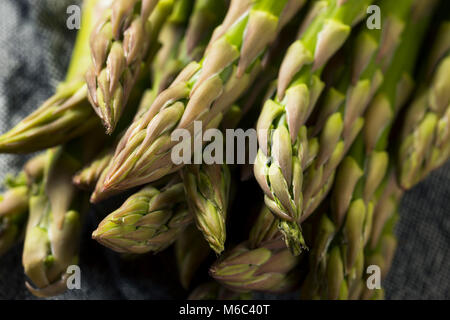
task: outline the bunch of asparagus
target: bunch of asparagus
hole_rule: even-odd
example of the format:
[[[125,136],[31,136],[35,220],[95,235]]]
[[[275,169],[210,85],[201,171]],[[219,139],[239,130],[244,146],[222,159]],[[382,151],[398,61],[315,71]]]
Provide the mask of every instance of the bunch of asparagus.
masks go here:
[[[20,154],[40,151],[15,178],[7,178],[0,204],[0,255],[24,239],[23,262],[27,288],[38,297],[59,295],[67,289],[68,267],[77,263],[79,237],[89,200],[94,204],[122,194],[126,199],[120,207],[103,217],[91,238],[121,254],[157,253],[173,245],[181,286],[192,291],[188,299],[250,299],[255,292],[279,293],[300,289],[299,299],[383,299],[383,289],[370,289],[366,269],[374,265],[381,267],[381,281],[389,270],[397,244],[394,232],[401,196],[450,158],[450,23],[436,13],[444,1],[389,0],[84,0],[82,20],[66,79],[38,109],[0,137],[0,152]],[[196,145],[198,121],[203,129],[257,128],[258,150],[253,168],[254,178],[264,192],[249,187],[248,166],[228,163],[175,163],[171,157],[178,148],[172,137],[181,128],[190,134],[186,145]],[[367,22],[369,7],[379,10],[380,28],[371,28]],[[198,150],[188,149],[182,159],[196,159]],[[201,142],[200,152],[210,150],[216,141]]]

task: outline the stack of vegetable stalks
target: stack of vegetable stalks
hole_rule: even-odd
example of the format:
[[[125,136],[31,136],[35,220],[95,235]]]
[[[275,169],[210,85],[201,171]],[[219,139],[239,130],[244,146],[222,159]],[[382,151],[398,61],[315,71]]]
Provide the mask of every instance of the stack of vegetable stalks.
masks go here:
[[[189,293],[189,299],[251,299],[256,292],[277,294],[300,289],[299,299],[383,299],[383,288],[369,286],[368,267],[379,266],[383,282],[392,263],[397,243],[394,232],[402,195],[450,158],[450,28],[445,1],[387,0],[83,0],[82,21],[66,77],[52,97],[7,132],[0,136],[0,152],[18,154],[38,152],[17,175],[7,177],[0,203],[0,255],[24,240],[22,265],[27,278],[26,287],[37,297],[52,297],[67,290],[68,267],[78,263],[80,232],[89,206],[120,195],[127,198],[117,209],[104,216],[91,237],[110,249],[125,255],[156,254],[174,245],[174,262],[178,266],[180,283]],[[182,163],[173,161],[173,154],[180,151],[173,135],[183,129],[189,134],[185,146],[197,145],[199,122],[201,129],[255,129],[258,148],[251,179],[247,164],[226,163],[232,158],[227,154],[217,163],[197,163],[198,153],[210,151],[217,140],[200,141],[201,148],[183,148]]]

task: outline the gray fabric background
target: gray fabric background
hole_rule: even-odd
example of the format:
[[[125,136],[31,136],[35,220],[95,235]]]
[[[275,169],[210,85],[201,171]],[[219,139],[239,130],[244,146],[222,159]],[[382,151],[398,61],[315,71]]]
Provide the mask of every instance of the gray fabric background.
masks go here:
[[[65,28],[67,5],[80,4],[80,0],[1,0],[0,5],[0,132],[3,133],[50,96],[58,82],[63,79],[76,33]],[[450,162],[404,196],[401,208],[401,220],[397,229],[399,246],[391,272],[384,284],[388,299],[450,299]],[[171,249],[157,256],[147,256],[129,261],[121,259],[115,254],[99,245],[90,239],[90,234],[98,222],[95,210],[89,216],[83,236],[80,263],[82,274],[82,289],[68,292],[56,299],[181,299],[186,297],[186,292],[179,287]],[[0,260],[0,299],[33,299],[24,287],[24,278],[21,263],[21,244]],[[17,172],[27,157],[23,156],[0,155],[0,181],[9,172]]]

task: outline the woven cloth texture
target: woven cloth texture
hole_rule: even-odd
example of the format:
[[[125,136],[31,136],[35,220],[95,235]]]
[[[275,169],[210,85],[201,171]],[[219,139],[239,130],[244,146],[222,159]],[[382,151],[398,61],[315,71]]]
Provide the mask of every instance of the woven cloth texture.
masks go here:
[[[67,7],[72,4],[80,4],[80,0],[1,0],[0,5],[0,132],[4,133],[51,95],[59,81],[63,79],[77,31],[66,28]],[[401,204],[401,217],[397,230],[399,245],[390,274],[383,284],[386,290],[387,299],[450,299],[450,162],[412,190],[406,194]],[[70,291],[54,299],[184,299],[187,293],[179,286],[172,248],[156,256],[122,259],[116,254],[92,241],[90,235],[99,221],[97,212],[93,211],[89,215],[83,234],[81,246],[80,265],[82,272],[82,289]],[[0,258],[0,299],[34,299],[24,286],[25,279],[21,262],[22,243]],[[28,156],[0,155],[0,181],[8,173],[17,173]],[[281,298],[293,298],[292,294]]]

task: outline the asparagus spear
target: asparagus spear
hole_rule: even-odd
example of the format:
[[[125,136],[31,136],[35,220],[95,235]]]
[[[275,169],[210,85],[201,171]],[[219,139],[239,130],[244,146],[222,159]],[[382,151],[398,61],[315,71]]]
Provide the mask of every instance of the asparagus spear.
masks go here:
[[[5,216],[0,216],[0,256],[6,253],[13,245],[19,241],[23,232],[23,228],[25,223],[27,211],[25,210],[21,212],[17,210],[15,214],[9,214]],[[23,204],[27,204],[27,199],[26,195],[22,195],[17,194],[14,200],[18,203],[20,200]]]
[[[65,80],[58,87],[55,94],[46,101],[35,111],[20,122],[11,130],[0,137],[0,152],[11,153],[28,153],[41,150],[64,143],[89,131],[100,124],[96,119],[87,99],[87,90],[82,78],[88,65],[85,61],[89,59],[89,35],[94,28],[96,20],[104,10],[107,0],[85,0],[83,6],[82,20],[81,28],[78,33],[72,57]]]
[[[7,252],[10,248],[22,238],[28,215],[29,207],[29,194],[33,184],[42,177],[44,163],[42,155],[38,155],[27,162],[21,172],[16,177],[7,177],[5,181],[6,190],[4,194],[0,195],[0,256]]]
[[[92,235],[95,240],[117,252],[134,253],[158,252],[164,250],[174,242],[179,236],[182,231],[192,222],[192,218],[189,214],[186,205],[183,184],[171,182],[165,187],[159,190],[149,185],[145,187],[127,199],[121,207],[104,218]]]
[[[429,69],[424,77],[424,82],[406,114],[400,139],[402,142],[398,151],[399,182],[403,188],[409,189],[431,172],[443,164],[450,156],[450,76],[450,22],[446,21],[441,26],[434,47],[430,54]]]
[[[292,256],[283,243],[280,232],[275,228],[275,218],[266,207],[263,207],[250,232],[249,240],[242,243],[229,252],[225,253],[210,269],[210,274],[215,280],[228,289],[238,292],[248,292],[252,291],[271,292],[284,292],[295,288],[299,280],[299,275],[295,270],[300,262],[300,257]]]
[[[398,217],[397,211],[403,192],[396,183],[395,176],[395,171],[391,170],[376,197],[373,213],[373,217],[369,224],[365,223],[364,227],[358,226],[357,233],[363,232],[364,243],[359,252],[355,264],[343,281],[347,284],[348,290],[346,298],[354,300],[362,298],[365,299],[383,299],[384,295],[383,289],[369,289],[367,285],[367,277],[370,275],[365,272],[369,266],[375,265],[381,268],[381,281],[385,278],[392,262],[397,243],[393,230]],[[345,252],[341,257],[345,260]],[[345,246],[340,246],[345,250]]]
[[[86,0],[83,13],[82,24],[77,40],[68,73],[64,82],[60,84],[54,96],[48,99],[43,105],[8,132],[0,137],[0,151],[11,153],[27,153],[41,150],[62,144],[84,134],[100,124],[93,111],[88,100],[88,90],[83,77],[89,65],[86,61],[90,58],[89,37],[99,16],[105,11],[108,0]],[[162,5],[160,10],[156,10],[150,18],[161,24],[161,18],[167,10]],[[158,28],[155,28],[152,34],[157,34]]]
[[[188,204],[197,226],[202,232],[212,249],[219,254],[223,251],[226,237],[226,229],[225,227],[231,180],[229,169],[227,165],[215,164],[209,165],[188,165],[182,173]]]
[[[130,127],[118,147],[103,187],[104,190],[113,189],[124,189],[154,181],[181,168],[183,164],[174,164],[171,159],[171,150],[177,144],[171,140],[171,133],[176,129],[188,129],[192,135],[194,121],[201,121],[203,127],[217,127],[223,114],[244,91],[252,81],[260,69],[259,56],[278,34],[280,27],[286,23],[303,3],[303,0],[263,0],[251,1],[233,0],[222,25],[216,28],[203,59],[199,63],[193,62],[187,66],[169,88],[160,94],[146,113]]]
[[[62,147],[47,150],[43,180],[33,190],[30,197],[29,218],[26,230],[25,241],[22,261],[26,275],[31,280],[26,282],[27,288],[35,295],[39,297],[47,297],[59,294],[66,290],[67,269],[71,264],[76,264],[77,258],[78,243],[77,239],[81,230],[81,216],[84,209],[83,204],[83,198],[72,184],[72,174],[81,167],[81,154],[78,142],[74,142]]]
[[[92,64],[86,72],[86,81],[88,88],[88,97],[95,111],[101,119],[109,135],[113,132],[121,116],[131,90],[137,79],[142,63],[145,59],[150,46],[157,38],[158,30],[173,8],[174,0],[114,0],[110,7],[98,22],[90,37]],[[155,9],[154,21],[150,17]]]
[[[248,242],[241,243],[222,258],[217,261],[210,269],[210,275],[217,281],[225,287],[231,290],[239,292],[259,291],[266,292],[284,292],[293,289],[298,283],[298,275],[294,269],[298,265],[299,261],[298,257],[293,257],[285,246],[283,241],[280,236],[279,238],[261,243],[257,248],[250,248]]]
[[[308,157],[306,129],[302,127],[315,105],[323,89],[324,85],[320,79],[321,71],[328,60],[342,45],[350,34],[351,27],[356,23],[372,1],[351,0],[347,1],[330,0],[314,2],[306,19],[299,39],[291,45],[280,68],[277,93],[273,100],[266,101],[257,124],[259,149],[254,168],[255,177],[265,193],[265,203],[280,220],[280,228],[283,232],[287,244],[292,250],[294,254],[299,254],[305,245],[299,225],[302,213],[303,201],[301,194],[303,181],[302,170]]]
[[[92,161],[85,165],[73,178],[73,183],[81,189],[91,191],[95,188],[97,182],[101,179],[104,172],[109,165],[113,155],[114,147],[117,143],[123,134],[123,130],[122,126],[126,124],[127,121],[122,121],[119,126],[122,131],[119,130],[110,136],[104,136],[104,143],[103,148]],[[146,82],[141,79],[134,89],[129,100],[129,105],[136,105],[141,99],[144,91],[143,87]],[[133,113],[128,113],[124,115],[123,120],[131,120],[129,118]],[[96,199],[96,195],[95,191],[91,197],[97,201],[91,201],[94,202],[102,200],[100,199]],[[103,133],[99,132],[97,134],[101,135]]]

